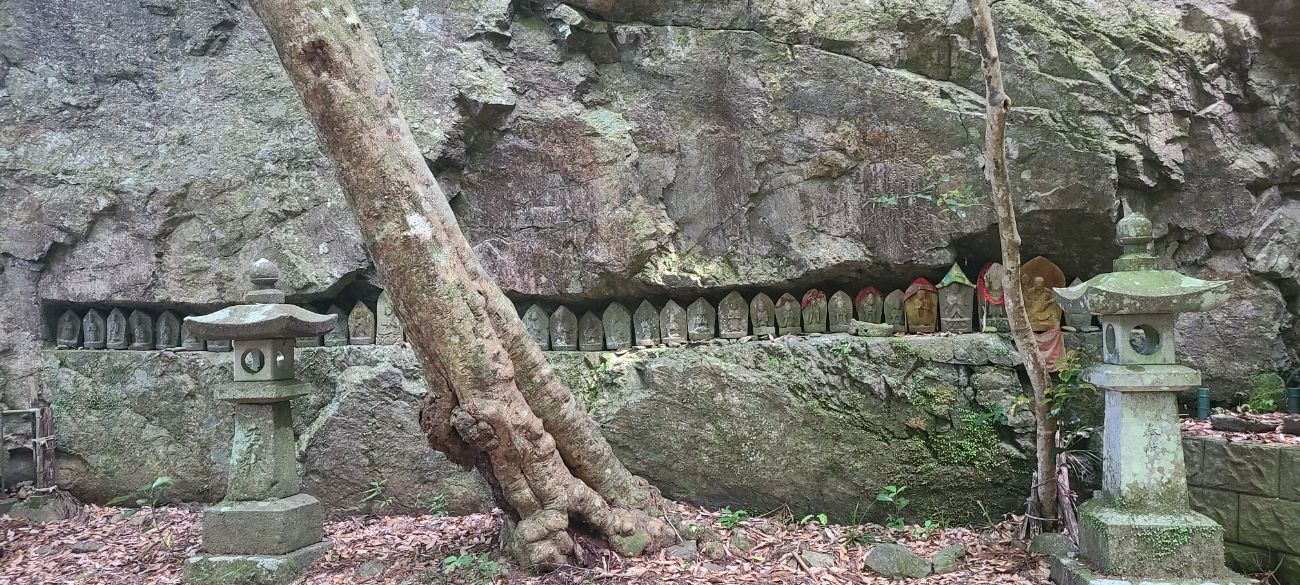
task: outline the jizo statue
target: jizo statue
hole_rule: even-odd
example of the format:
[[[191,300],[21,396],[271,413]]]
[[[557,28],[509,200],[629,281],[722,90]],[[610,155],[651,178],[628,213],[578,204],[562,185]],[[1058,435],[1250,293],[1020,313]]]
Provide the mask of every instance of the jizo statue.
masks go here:
[[[896,289],[888,294],[884,299],[884,309],[883,314],[884,322],[892,325],[896,333],[906,331],[905,317],[903,304],[905,295],[903,291]]]
[[[872,287],[865,287],[856,296],[855,302],[858,320],[870,323],[883,323],[883,297],[879,291]]]
[[[936,287],[925,278],[921,277],[916,279],[908,288],[905,294],[904,309],[907,329],[908,333],[932,333],[937,330],[938,312],[938,295]]]
[[[838,291],[831,296],[827,307],[828,313],[828,330],[833,333],[838,332],[847,332],[852,319],[854,310],[853,303],[847,293],[843,291]]]
[[[1010,331],[1009,323],[1005,309],[1004,285],[1006,273],[1001,264],[997,263],[988,263],[982,269],[976,285],[977,299],[980,308],[981,330],[985,332]]]
[[[1054,288],[1065,288],[1067,284],[1063,272],[1055,264],[1040,255],[1023,264],[1021,272],[1021,282],[1025,300],[1026,310],[1029,316],[1031,328],[1034,332],[1043,332],[1060,327],[1063,312],[1053,291]]]

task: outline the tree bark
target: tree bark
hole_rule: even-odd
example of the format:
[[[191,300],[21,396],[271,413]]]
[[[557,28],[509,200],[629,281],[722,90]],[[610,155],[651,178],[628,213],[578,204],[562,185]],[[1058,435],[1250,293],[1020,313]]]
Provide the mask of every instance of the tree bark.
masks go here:
[[[522,566],[545,567],[566,563],[575,553],[571,530],[581,529],[602,539],[622,555],[638,554],[676,542],[676,533],[658,491],[622,465],[579,400],[557,379],[539,347],[532,341],[510,302],[479,263],[408,128],[377,46],[349,0],[251,0],[314,124],[323,150],[335,162],[338,178],[360,226],[365,244],[393,302],[430,386],[420,419],[431,445],[465,467],[475,466],[486,478],[507,518],[501,545]]]
[[[1049,416],[1045,393],[1052,384],[1049,371],[1039,351],[1026,309],[1021,282],[1021,243],[1008,177],[1005,136],[1011,102],[1004,90],[1001,73],[1000,61],[989,3],[985,0],[969,0],[977,40],[983,60],[983,70],[986,83],[986,155],[985,173],[991,188],[991,196],[997,216],[1003,264],[1005,268],[1006,311],[1012,334],[1027,371],[1033,389],[1036,430],[1037,484],[1032,488],[1038,500],[1039,509],[1048,526],[1056,520],[1057,491],[1054,448],[1058,422]]]

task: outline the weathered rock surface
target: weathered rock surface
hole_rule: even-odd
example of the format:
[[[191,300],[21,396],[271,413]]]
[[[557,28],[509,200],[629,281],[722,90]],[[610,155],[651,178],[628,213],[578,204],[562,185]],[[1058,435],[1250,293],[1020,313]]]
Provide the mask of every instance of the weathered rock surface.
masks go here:
[[[1266,421],[1229,414],[1218,414],[1210,416],[1211,427],[1215,430],[1230,432],[1259,433],[1271,432],[1278,428],[1278,421]]]
[[[954,544],[942,548],[934,553],[930,558],[932,569],[932,574],[944,574],[956,570],[960,563],[966,556],[965,544]]]
[[[865,560],[865,567],[883,576],[894,578],[906,577],[916,579],[924,578],[931,573],[932,566],[930,561],[918,555],[905,546],[891,543],[881,543],[872,547]]]
[[[104,501],[165,475],[176,481],[169,497],[184,500],[217,501],[225,494],[233,409],[212,397],[212,389],[230,377],[230,354],[209,353],[59,351],[48,354],[53,379],[49,380],[60,444],[58,458],[61,485],[88,501]],[[332,514],[374,510],[361,500],[372,482],[384,482],[384,497],[394,498],[388,510],[423,513],[438,498],[452,514],[490,509],[490,497],[478,476],[463,471],[429,448],[419,430],[417,414],[425,390],[411,351],[382,346],[356,347],[298,349],[300,378],[313,383],[314,394],[293,401],[299,459],[307,471],[303,476],[303,491],[318,497]]]
[[[825,512],[842,520],[867,508],[884,485],[908,485],[909,515],[961,521],[977,519],[980,501],[993,515],[1021,507],[1032,463],[1032,417],[1022,408],[1009,420],[1001,416],[1024,391],[1014,369],[1016,358],[1007,339],[989,334],[890,340],[835,334],[809,338],[639,350],[623,353],[549,352],[553,366],[587,404],[623,461],[672,497],[700,504],[760,510],[787,504],[799,512]],[[232,422],[230,406],[212,399],[211,387],[229,377],[230,353],[47,351],[44,382],[54,398],[62,485],[88,501],[104,501],[167,474],[176,481],[170,497],[211,502],[223,496]],[[411,350],[400,346],[370,346],[299,348],[299,378],[313,385],[313,393],[292,403],[305,492],[318,497],[331,514],[373,510],[360,503],[373,482],[383,482],[383,497],[393,500],[383,511],[422,512],[439,498],[453,514],[490,507],[486,488],[474,473],[459,470],[427,447],[416,420],[423,384]],[[884,521],[883,510],[875,509],[862,519]],[[1071,335],[1071,341],[1098,339]]]
[[[832,280],[890,290],[921,274],[934,279],[959,258],[972,270],[998,256],[993,212],[984,206],[959,219],[922,202],[882,208],[874,198],[983,186],[979,165],[983,86],[964,3],[958,0],[888,1],[793,0],[779,3],[574,0],[566,4],[493,0],[360,0],[362,15],[380,41],[413,130],[477,251],[508,292],[571,302],[677,290],[802,289]],[[0,290],[15,301],[0,306],[0,400],[25,404],[53,305],[63,301],[205,308],[239,298],[239,271],[261,255],[277,260],[293,300],[326,298],[371,274],[356,228],[298,102],[254,14],[243,2],[126,2],[13,0],[0,5]],[[1121,197],[1150,212],[1164,255],[1186,271],[1236,279],[1233,302],[1205,316],[1179,321],[1187,362],[1207,370],[1217,394],[1239,391],[1246,376],[1294,361],[1300,330],[1296,328],[1296,220],[1300,21],[1293,1],[1007,1],[995,5],[1008,84],[1016,105],[1010,131],[1011,165],[1026,253],[1048,255],[1072,277],[1102,272],[1118,251],[1110,236]]]

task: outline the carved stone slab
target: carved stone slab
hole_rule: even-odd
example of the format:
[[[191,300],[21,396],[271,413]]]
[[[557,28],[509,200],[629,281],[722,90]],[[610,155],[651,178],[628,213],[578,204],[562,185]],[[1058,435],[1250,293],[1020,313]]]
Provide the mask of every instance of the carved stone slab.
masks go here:
[[[324,335],[324,346],[341,346],[348,345],[350,334],[350,326],[348,314],[336,305],[331,305],[327,311],[327,313],[335,316],[336,327],[331,331]]]
[[[181,349],[187,351],[202,351],[206,350],[206,342],[193,335],[189,327],[188,322],[181,319],[180,331]]]
[[[855,302],[858,320],[869,323],[883,323],[883,296],[878,290],[873,287],[867,287],[860,290],[855,299]]]
[[[716,332],[715,324],[717,315],[712,305],[705,299],[700,297],[687,308],[688,338],[692,341],[709,340],[715,338]]]
[[[129,342],[129,332],[126,314],[119,308],[114,308],[108,315],[106,329],[106,347],[109,349],[127,349]]]
[[[81,345],[82,333],[82,319],[77,315],[75,311],[68,309],[63,312],[58,321],[55,330],[56,346],[60,348],[74,348]]]
[[[232,340],[208,340],[206,343],[206,347],[208,351],[219,352],[229,352],[233,350],[233,345]]]
[[[827,333],[827,305],[825,293],[817,288],[805,292],[801,302],[802,309],[803,331],[807,333]]]
[[[564,306],[560,306],[551,314],[548,325],[552,350],[572,351],[578,349],[578,320],[575,314],[568,308]]]
[[[1010,331],[1009,322],[1005,310],[1005,303],[1004,286],[1006,273],[1002,265],[998,263],[989,263],[982,269],[976,285],[977,302],[980,307],[981,330],[985,332]]]
[[[687,341],[687,312],[674,301],[669,300],[660,312],[660,324],[663,343],[681,343]]]
[[[1024,296],[1026,311],[1029,316],[1031,329],[1036,332],[1048,331],[1061,325],[1062,310],[1052,289],[1066,287],[1065,275],[1058,266],[1042,256],[1038,256],[1025,263],[1021,268],[1021,285]]]
[[[771,298],[764,293],[760,293],[751,300],[749,310],[754,335],[765,335],[776,336],[775,315],[775,306]]]
[[[659,311],[648,301],[642,301],[633,315],[633,322],[634,336],[636,344],[643,347],[657,345],[661,340],[661,335],[659,319]]]
[[[904,332],[906,328],[905,318],[903,306],[905,296],[903,291],[895,289],[884,298],[883,311],[883,316],[884,322],[892,325],[895,332]]]
[[[357,301],[348,317],[349,343],[353,345],[366,345],[373,344],[375,340],[375,315],[363,301]]]
[[[579,348],[583,351],[601,351],[605,348],[604,329],[600,318],[593,313],[589,311],[584,314],[579,323]]]
[[[936,288],[926,279],[920,276],[908,288],[905,294],[904,305],[905,320],[908,332],[913,333],[931,333],[937,331],[938,321],[938,296]]]
[[[631,347],[632,341],[632,333],[631,314],[625,306],[618,302],[614,302],[607,306],[603,313],[602,318],[605,334],[605,343],[606,349],[613,350],[625,349]]]
[[[128,323],[131,331],[131,343],[129,348],[133,350],[150,350],[154,349],[153,323],[153,318],[147,313],[139,309],[132,311],[128,319]]]
[[[386,289],[379,296],[376,306],[376,321],[375,344],[391,345],[401,342],[403,338],[403,329],[394,309],[393,303]]]
[[[82,328],[83,346],[88,349],[104,349],[106,346],[106,322],[104,317],[97,309],[90,308],[82,320]]]
[[[827,306],[827,326],[829,331],[833,333],[842,332],[848,332],[850,323],[853,319],[854,305],[848,294],[843,291],[838,291],[831,296]]]
[[[748,336],[749,322],[749,306],[739,292],[731,291],[718,305],[718,323],[719,337],[726,339],[735,339]]]
[[[1093,315],[1085,312],[1075,313],[1067,312],[1064,314],[1066,325],[1078,331],[1095,331],[1100,329],[1093,324]],[[1082,284],[1082,280],[1077,278],[1069,284],[1072,287]]]
[[[548,350],[550,346],[549,318],[545,311],[538,305],[532,305],[523,313],[522,320],[524,325],[530,336],[537,345],[543,350]]]
[[[947,332],[958,333],[970,333],[974,331],[975,299],[975,288],[958,264],[954,264],[949,271],[937,286],[939,293],[939,308],[942,330]]]
[[[796,334],[804,332],[801,325],[801,309],[799,301],[793,297],[790,293],[784,293],[777,301],[775,305],[775,317],[779,335]]]
[[[156,322],[155,333],[155,349],[166,349],[175,348],[180,346],[180,322],[176,315],[170,311],[164,311],[159,316]]]

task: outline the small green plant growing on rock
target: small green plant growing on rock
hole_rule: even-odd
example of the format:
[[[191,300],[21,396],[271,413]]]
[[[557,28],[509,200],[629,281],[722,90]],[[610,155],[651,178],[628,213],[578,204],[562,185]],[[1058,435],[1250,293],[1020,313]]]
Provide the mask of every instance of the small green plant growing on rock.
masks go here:
[[[846,341],[840,341],[835,343],[832,349],[835,353],[846,356],[852,353],[852,348],[850,344]]]
[[[1006,458],[1000,448],[1000,440],[997,434],[996,425],[1006,421],[1006,413],[1000,408],[982,412],[966,412],[959,417],[961,423],[958,433],[932,436],[931,440],[937,456],[943,461],[959,465],[967,465],[983,471],[991,471],[1007,464]]]
[[[493,582],[497,577],[505,575],[507,571],[496,561],[491,559],[488,553],[482,553],[474,554],[464,553],[459,555],[452,555],[443,559],[442,566],[443,573],[449,576],[454,575],[459,575],[476,584],[484,584]]]
[[[932,156],[927,162],[922,174],[922,187],[913,193],[880,195],[869,200],[871,204],[887,207],[897,206],[902,202],[912,203],[918,201],[933,203],[941,212],[964,219],[967,215],[970,208],[987,205],[981,196],[976,195],[972,184],[955,185],[951,176],[939,173],[937,156]]]
[[[743,509],[733,511],[729,507],[722,510],[718,523],[722,527],[730,529],[743,522],[750,517],[749,512]]]
[[[901,495],[907,488],[907,486],[886,485],[883,489],[876,497],[876,501],[892,504],[894,508],[892,512],[888,514],[887,521],[887,526],[896,529],[902,529],[906,523],[902,513],[909,503],[909,499]]]

